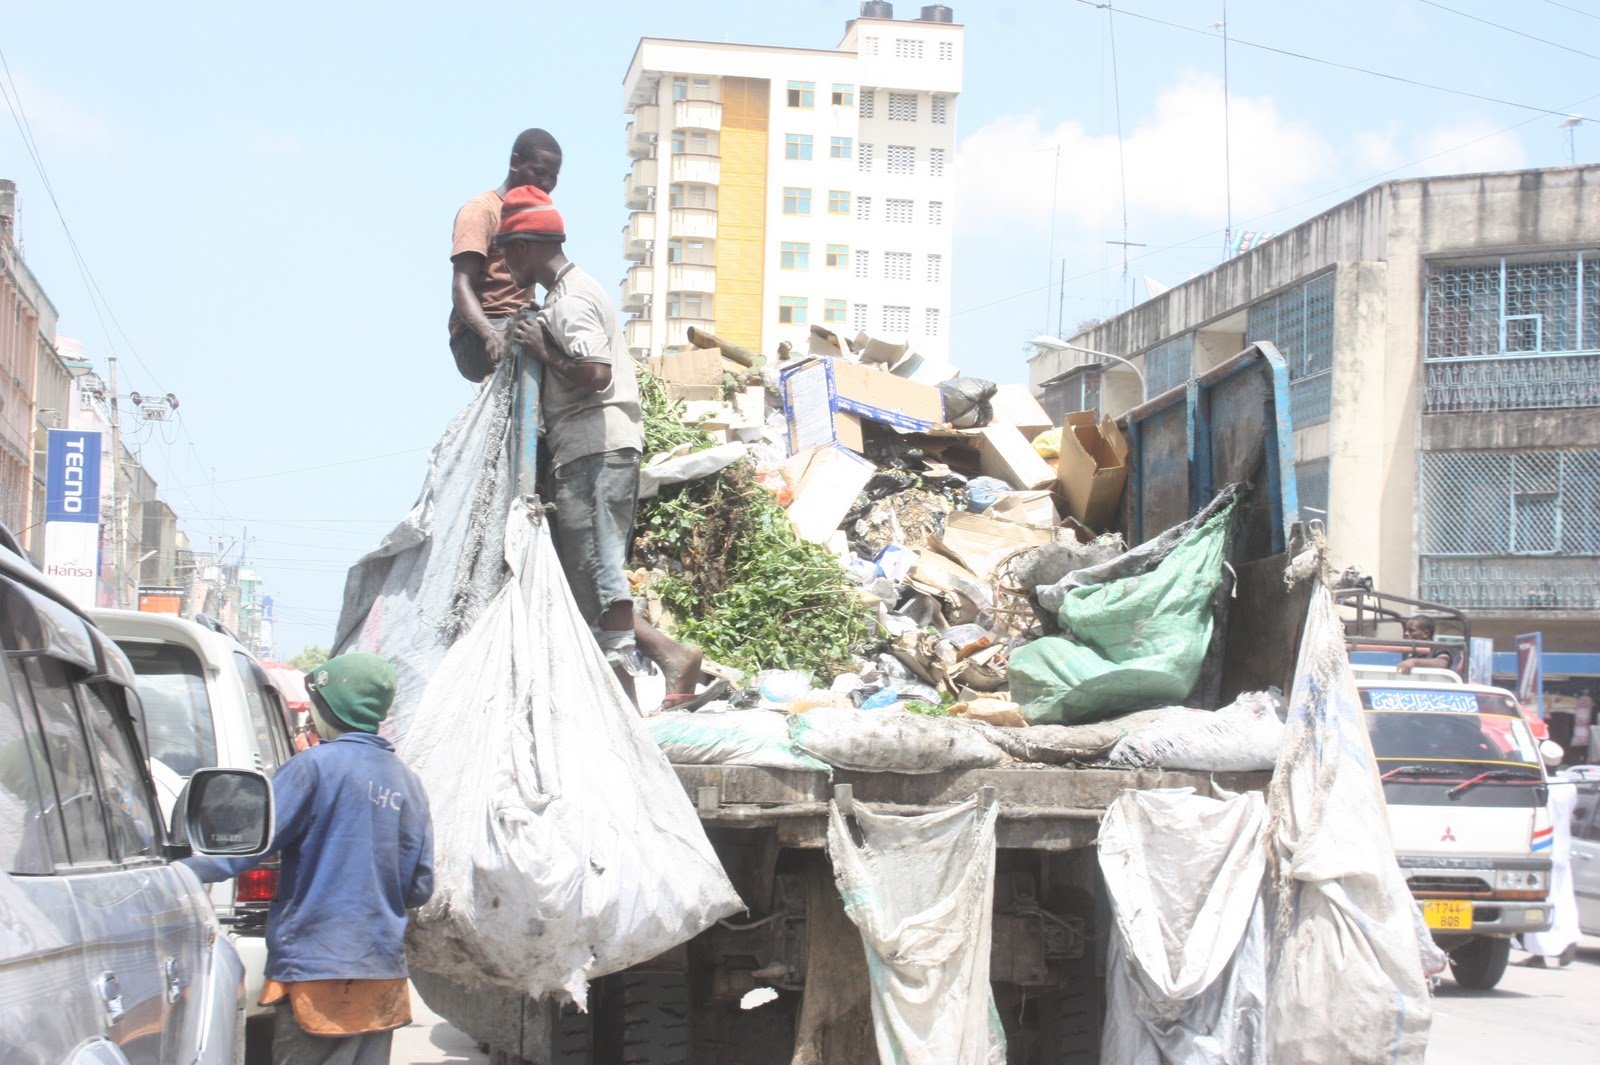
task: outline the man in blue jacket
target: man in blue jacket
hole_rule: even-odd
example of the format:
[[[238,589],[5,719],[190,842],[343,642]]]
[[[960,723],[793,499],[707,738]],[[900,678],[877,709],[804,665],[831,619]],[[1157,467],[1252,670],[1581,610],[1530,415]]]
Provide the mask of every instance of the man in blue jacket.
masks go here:
[[[393,1030],[411,1022],[403,939],[409,910],[423,905],[433,893],[432,827],[426,796],[416,776],[376,732],[393,700],[396,680],[394,666],[376,654],[352,653],[333,658],[307,676],[315,722],[324,742],[292,758],[272,781],[277,823],[272,852],[281,855],[279,890],[268,914],[266,979],[261,1002],[275,1005],[273,1065],[387,1065]],[[204,882],[225,880],[261,863],[266,855],[240,859],[192,858],[185,862]]]

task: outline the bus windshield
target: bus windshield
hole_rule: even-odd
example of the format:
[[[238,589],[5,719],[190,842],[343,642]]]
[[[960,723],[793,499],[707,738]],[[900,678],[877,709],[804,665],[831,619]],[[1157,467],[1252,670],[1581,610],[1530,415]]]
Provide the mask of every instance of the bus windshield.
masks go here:
[[[1502,693],[1440,688],[1402,688],[1364,687],[1360,691],[1374,753],[1380,761],[1439,762],[1526,766],[1537,772],[1541,764],[1536,743],[1512,700]]]

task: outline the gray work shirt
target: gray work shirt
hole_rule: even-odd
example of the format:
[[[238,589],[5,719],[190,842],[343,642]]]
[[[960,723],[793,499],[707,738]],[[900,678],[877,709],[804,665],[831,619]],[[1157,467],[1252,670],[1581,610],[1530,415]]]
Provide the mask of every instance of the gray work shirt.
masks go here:
[[[643,427],[634,359],[628,354],[614,307],[602,286],[590,275],[575,266],[566,267],[552,286],[538,317],[557,350],[552,354],[577,361],[605,363],[611,367],[611,383],[599,393],[576,384],[547,368],[542,376],[541,399],[544,439],[550,451],[552,468],[588,455],[628,448],[643,450]]]

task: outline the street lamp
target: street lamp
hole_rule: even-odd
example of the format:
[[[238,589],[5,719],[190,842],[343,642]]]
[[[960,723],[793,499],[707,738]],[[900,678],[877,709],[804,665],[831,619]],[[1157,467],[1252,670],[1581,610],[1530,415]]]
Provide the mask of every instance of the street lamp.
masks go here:
[[[1030,344],[1042,350],[1055,351],[1074,351],[1112,360],[1129,368],[1138,378],[1141,394],[1141,405],[1149,398],[1144,374],[1138,366],[1123,357],[1106,352],[1071,344],[1056,337],[1041,335],[1031,339]]]

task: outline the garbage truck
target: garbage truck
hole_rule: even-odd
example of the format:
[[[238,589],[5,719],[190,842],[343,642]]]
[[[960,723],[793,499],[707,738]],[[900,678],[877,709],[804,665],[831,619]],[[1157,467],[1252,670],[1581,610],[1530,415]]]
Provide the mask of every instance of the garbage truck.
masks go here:
[[[1267,788],[1271,771],[1213,773],[1028,762],[911,773],[682,764],[673,767],[747,910],[657,958],[592,982],[587,1013],[509,992],[465,986],[428,972],[426,959],[413,959],[413,980],[430,1007],[485,1046],[499,1065],[763,1065],[791,1061],[835,1065],[877,1061],[861,932],[849,921],[827,850],[830,811],[925,815],[974,801],[997,812],[988,971],[1011,1062],[1021,1065],[1087,1065],[1099,1062],[1109,910],[1093,847],[1105,810],[1126,790],[1188,788],[1209,797]],[[1247,692],[1292,690],[1310,583],[1286,584],[1285,568],[1305,537],[1296,500],[1287,369],[1273,346],[1261,342],[1214,369],[1143,403],[1120,420],[1129,451],[1117,527],[1131,545],[1198,515],[1226,485],[1242,485],[1225,559],[1231,576],[1215,607],[1217,622],[1193,700],[1212,710]]]

